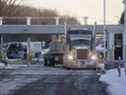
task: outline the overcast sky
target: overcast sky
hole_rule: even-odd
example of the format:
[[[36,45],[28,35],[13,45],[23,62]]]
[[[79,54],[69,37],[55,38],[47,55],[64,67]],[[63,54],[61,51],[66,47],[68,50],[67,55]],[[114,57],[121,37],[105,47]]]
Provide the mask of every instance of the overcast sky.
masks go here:
[[[94,22],[95,20],[99,23],[102,23],[103,21],[103,0],[24,0],[23,4],[30,6],[32,6],[38,8],[46,8],[55,9],[59,12],[61,13],[59,14],[68,14],[72,16],[79,17],[77,18],[87,16],[89,17],[89,22]],[[106,12],[107,10],[107,23],[112,24],[110,23],[115,23],[115,25],[118,21],[123,10],[123,5],[122,1],[124,0],[106,0],[107,7]]]

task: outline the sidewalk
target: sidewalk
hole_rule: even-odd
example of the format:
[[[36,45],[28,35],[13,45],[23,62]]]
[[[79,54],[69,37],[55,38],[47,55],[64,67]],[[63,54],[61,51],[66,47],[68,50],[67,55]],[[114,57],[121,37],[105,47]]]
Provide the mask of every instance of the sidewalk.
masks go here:
[[[103,81],[109,85],[108,87],[108,91],[110,94],[111,95],[125,95],[126,91],[126,78],[123,67],[121,70],[122,74],[121,77],[118,77],[118,74],[116,69],[114,69],[107,71],[107,73],[106,74],[101,76],[100,80]]]

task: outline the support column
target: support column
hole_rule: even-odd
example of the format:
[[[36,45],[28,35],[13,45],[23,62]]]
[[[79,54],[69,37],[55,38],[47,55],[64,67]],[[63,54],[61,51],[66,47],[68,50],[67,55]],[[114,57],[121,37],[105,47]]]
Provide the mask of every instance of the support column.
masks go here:
[[[30,60],[31,56],[31,45],[30,47],[31,38],[29,36],[27,39],[27,61],[28,63],[26,64],[31,64]]]
[[[0,38],[0,48],[1,58],[2,56],[1,60],[4,58],[2,57],[4,52],[3,49],[3,42],[4,44],[3,39],[3,35],[1,33]],[[2,17],[0,17],[0,26],[3,24]]]
[[[64,22],[64,29],[65,41],[67,44],[67,23]]]
[[[0,46],[0,50],[2,54],[3,52],[3,43],[4,43],[3,39],[3,35],[1,33],[0,43],[1,41]]]
[[[92,46],[94,47],[92,48],[95,53],[96,51],[96,28],[97,22],[94,23],[93,32],[93,45]]]
[[[3,61],[5,56],[3,48],[3,35],[1,33],[0,42],[0,58],[1,56],[0,61]]]
[[[109,57],[106,59],[110,60],[113,60],[114,58],[114,51],[113,53],[114,47],[114,36],[113,32],[111,32],[109,31],[107,36],[109,37],[107,37],[108,41],[108,46],[107,44],[108,48],[108,53],[107,57]]]
[[[31,25],[31,17],[27,17],[27,25]]]
[[[0,25],[4,24],[3,23],[3,20],[2,19],[4,18],[0,17]]]
[[[59,25],[59,17],[56,17],[56,25]]]
[[[115,60],[114,55],[114,45],[112,45],[112,51],[111,55],[112,55],[111,59],[114,60]]]

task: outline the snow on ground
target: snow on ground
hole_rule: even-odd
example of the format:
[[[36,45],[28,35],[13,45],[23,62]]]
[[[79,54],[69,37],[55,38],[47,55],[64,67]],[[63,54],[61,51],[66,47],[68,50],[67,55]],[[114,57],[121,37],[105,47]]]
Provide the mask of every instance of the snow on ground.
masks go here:
[[[6,66],[2,63],[0,63],[0,68],[2,68]]]
[[[124,69],[121,69],[122,74],[121,77],[118,77],[117,69],[112,69],[114,70],[110,70],[106,72],[107,73],[101,76],[100,80],[106,82],[109,86],[108,85],[108,90],[110,94],[111,95],[126,95],[126,77],[124,71]]]

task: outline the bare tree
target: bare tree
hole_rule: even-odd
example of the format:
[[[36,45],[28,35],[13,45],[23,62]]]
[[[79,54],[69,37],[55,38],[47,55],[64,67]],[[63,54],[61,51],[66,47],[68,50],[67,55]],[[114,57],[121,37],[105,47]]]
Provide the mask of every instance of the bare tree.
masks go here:
[[[15,2],[19,2],[23,0],[0,0],[2,2],[4,2],[8,5],[13,5],[17,3]]]
[[[64,24],[65,21],[67,24],[72,24],[70,25],[74,24],[78,24],[79,25],[80,24],[78,20],[74,17],[68,16],[69,15],[64,15],[60,17],[60,24]]]
[[[15,11],[13,10],[17,7],[14,7],[14,5],[19,3],[23,0],[0,0],[0,16],[10,16],[12,12],[13,11]],[[13,13],[14,13],[15,12],[13,12]]]

